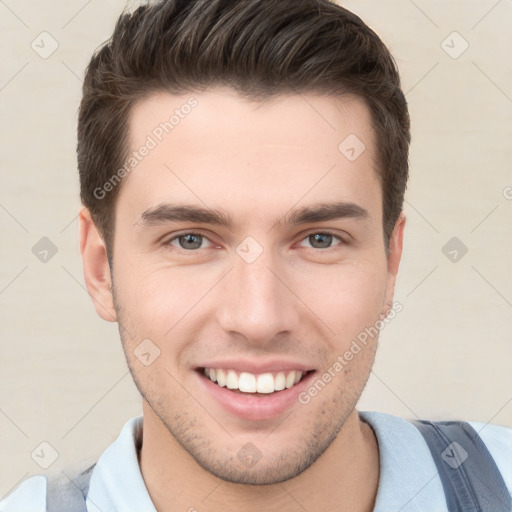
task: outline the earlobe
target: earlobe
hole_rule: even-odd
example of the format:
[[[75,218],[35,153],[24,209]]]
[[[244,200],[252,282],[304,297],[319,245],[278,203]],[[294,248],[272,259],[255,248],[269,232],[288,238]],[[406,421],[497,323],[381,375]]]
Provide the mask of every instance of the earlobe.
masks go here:
[[[383,308],[384,309],[383,314],[387,315],[392,306],[394,294],[395,285],[403,248],[403,239],[406,219],[403,213],[399,216],[389,242],[389,252],[387,262],[387,282],[386,291]]]
[[[106,247],[104,242],[92,218],[89,210],[85,208],[79,215],[79,227],[80,249],[82,257],[85,281],[87,289],[95,307],[96,311],[100,317],[107,321],[113,322],[117,321],[117,315],[115,310],[111,286],[112,282]]]

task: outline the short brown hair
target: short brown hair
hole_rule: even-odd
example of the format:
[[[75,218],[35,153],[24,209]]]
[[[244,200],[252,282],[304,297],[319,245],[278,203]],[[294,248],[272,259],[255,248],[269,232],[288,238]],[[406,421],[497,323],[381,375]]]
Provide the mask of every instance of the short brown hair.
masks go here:
[[[153,92],[164,90],[175,94],[204,90],[217,85],[231,85],[243,98],[259,100],[287,93],[317,92],[323,94],[353,93],[364,100],[370,111],[377,140],[378,169],[383,191],[383,227],[386,243],[401,212],[408,175],[408,155],[410,140],[410,123],[406,100],[400,86],[399,73],[393,58],[383,42],[359,17],[330,0],[162,0],[121,15],[111,38],[93,55],[86,72],[79,114],[77,151],[82,203],[88,208],[104,239],[111,259],[115,221],[115,203],[121,184],[99,198],[97,193],[123,165],[127,155],[127,128],[130,111],[135,102]]]

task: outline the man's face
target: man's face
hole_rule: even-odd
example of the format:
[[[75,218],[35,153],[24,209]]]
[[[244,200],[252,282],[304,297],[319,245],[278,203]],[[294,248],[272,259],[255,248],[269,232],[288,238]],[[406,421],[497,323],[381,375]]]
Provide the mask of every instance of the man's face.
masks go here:
[[[351,414],[367,380],[373,362],[377,342],[376,337],[338,371],[331,370],[363,330],[376,324],[391,302],[397,261],[389,266],[382,228],[382,192],[376,169],[375,139],[368,110],[357,98],[314,95],[281,96],[264,103],[243,101],[231,89],[216,89],[177,97],[160,92],[136,104],[130,116],[130,151],[138,151],[151,138],[157,143],[129,174],[117,199],[113,267],[114,297],[123,345],[133,377],[145,400],[145,421],[161,421],[176,440],[199,464],[221,478],[235,482],[261,484],[285,480],[308,468],[327,448]],[[198,104],[158,141],[154,130],[193,95]],[[313,396],[307,392],[330,369],[331,380]],[[204,370],[220,381],[223,387],[206,376]],[[254,394],[254,384],[263,392]]]

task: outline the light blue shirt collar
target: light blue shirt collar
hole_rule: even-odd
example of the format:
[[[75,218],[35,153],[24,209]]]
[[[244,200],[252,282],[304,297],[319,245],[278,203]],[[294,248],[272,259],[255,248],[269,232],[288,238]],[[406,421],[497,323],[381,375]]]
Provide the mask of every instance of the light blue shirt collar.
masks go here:
[[[416,427],[409,422],[401,418],[378,412],[359,412],[360,416],[371,425],[375,432],[378,441],[380,461],[380,474],[378,490],[374,512],[420,512],[429,511],[444,512],[448,510],[441,481],[429,449],[423,437]]]
[[[378,441],[380,457],[380,475],[377,498],[374,512],[418,512],[428,510],[447,511],[442,485],[428,447],[416,427],[401,418],[377,412],[360,412],[361,417],[374,429]],[[92,474],[87,501],[88,512],[156,512],[149,495],[139,468],[136,447],[136,436],[141,434],[142,416],[128,421],[114,443],[103,453]]]
[[[95,467],[91,477],[87,499],[87,512],[156,512],[144,482],[139,466],[137,452],[137,436],[141,436],[142,428],[142,417],[135,417],[127,422],[115,442],[102,454]]]

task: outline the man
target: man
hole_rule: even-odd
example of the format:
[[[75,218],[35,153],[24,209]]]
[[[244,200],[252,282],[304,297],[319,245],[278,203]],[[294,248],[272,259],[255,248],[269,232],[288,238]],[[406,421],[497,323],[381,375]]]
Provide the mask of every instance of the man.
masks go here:
[[[89,511],[314,511],[445,511],[451,504],[437,461],[416,425],[386,414],[357,412],[356,405],[368,378],[376,353],[378,332],[401,308],[393,299],[405,224],[402,207],[408,173],[409,117],[396,66],[382,41],[356,16],[328,0],[166,0],[121,16],[111,40],[93,56],[86,74],[78,128],[78,161],[81,185],[80,244],[87,288],[100,317],[117,322],[127,362],[143,400],[143,417],[130,420],[94,467],[73,481]],[[491,510],[507,511],[512,490],[511,430],[501,427],[473,423],[490,461],[491,475],[505,490]],[[3,501],[0,511],[65,509],[72,486],[48,487],[45,477],[33,477]],[[469,445],[451,443],[443,456],[455,471],[476,456]],[[488,503],[470,486],[474,502]]]

